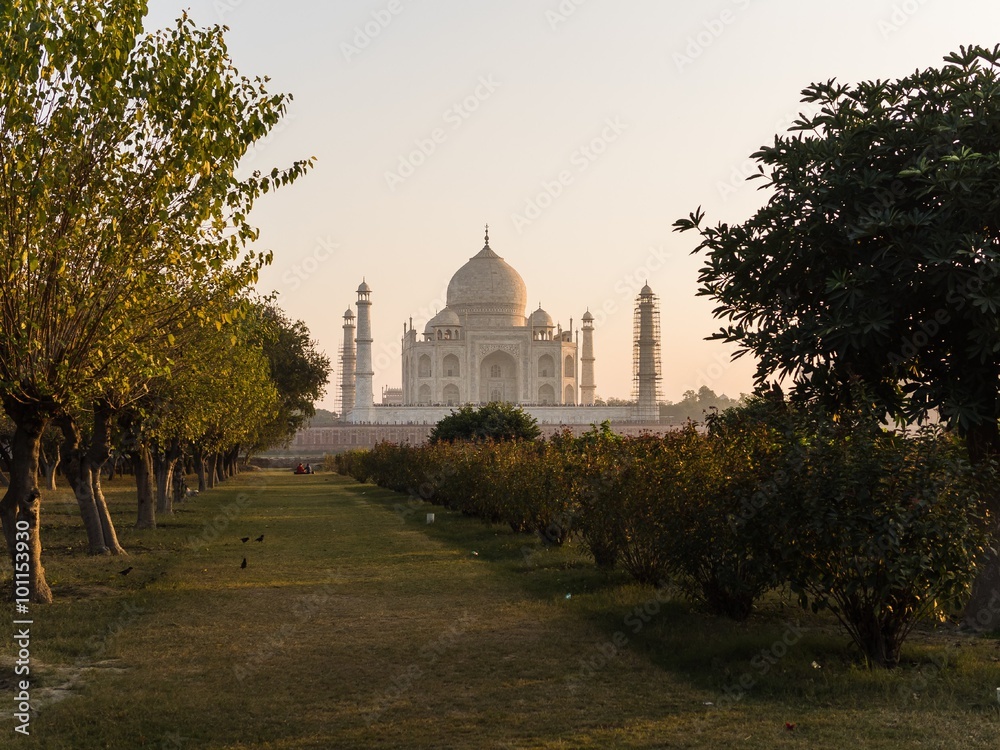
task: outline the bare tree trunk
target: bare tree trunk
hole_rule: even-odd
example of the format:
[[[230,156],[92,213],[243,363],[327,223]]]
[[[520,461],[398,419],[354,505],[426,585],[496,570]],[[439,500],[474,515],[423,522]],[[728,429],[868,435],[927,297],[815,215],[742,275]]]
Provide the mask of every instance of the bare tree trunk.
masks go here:
[[[93,493],[98,514],[101,524],[105,544],[112,555],[127,555],[126,550],[120,545],[114,525],[101,486],[101,470],[92,473],[93,481]]]
[[[180,459],[177,463],[173,474],[172,491],[172,495],[173,503],[178,504],[184,502],[186,498],[186,493],[187,487],[185,479],[185,469],[184,460]]]
[[[93,478],[90,464],[80,445],[80,433],[74,419],[65,414],[56,421],[64,436],[64,459],[62,463],[64,474],[77,500],[88,541],[89,553],[93,555],[109,554],[110,550],[104,542],[104,535],[93,492]]]
[[[232,448],[225,453],[224,464],[224,473],[227,479],[234,477],[236,473],[235,468],[235,459],[238,455],[239,450],[239,446]]]
[[[113,451],[110,459],[107,464],[108,468],[108,481],[110,482],[115,479],[116,474],[120,457],[118,453]]]
[[[53,447],[54,455],[51,459],[45,450],[40,450],[40,465],[46,488],[51,491],[57,490],[56,479],[61,460],[61,451],[58,443]]]
[[[180,453],[179,445],[176,440],[172,440],[169,448],[165,451],[156,450],[153,457],[153,463],[156,480],[157,504],[157,513],[173,514],[172,499],[172,479]]]
[[[138,505],[136,528],[141,529],[147,529],[156,528],[155,501],[154,496],[152,460],[148,447],[139,444],[136,451],[131,454],[132,464],[136,481]]]
[[[193,448],[193,458],[195,469],[198,479],[198,493],[204,492],[207,488],[206,476],[205,457],[203,450],[199,447]]]
[[[225,453],[219,453],[216,457],[217,480],[219,483],[226,481],[227,477],[226,472],[226,468]]]
[[[25,407],[12,406],[5,401],[5,407],[15,424],[11,450],[11,473],[7,490],[0,504],[0,520],[14,570],[15,598],[25,598],[37,603],[52,603],[52,593],[47,583],[41,561],[40,522],[40,495],[36,480],[37,476],[40,442],[47,420],[38,412]]]
[[[207,485],[209,489],[216,487],[218,453],[212,452],[214,453],[209,454],[207,461]]]
[[[92,483],[91,490],[101,527],[104,544],[112,555],[127,555],[120,544],[101,485],[101,476],[104,465],[115,460],[114,453],[111,448],[112,410],[107,402],[100,401],[94,404],[94,422],[93,435],[87,459],[90,466]]]

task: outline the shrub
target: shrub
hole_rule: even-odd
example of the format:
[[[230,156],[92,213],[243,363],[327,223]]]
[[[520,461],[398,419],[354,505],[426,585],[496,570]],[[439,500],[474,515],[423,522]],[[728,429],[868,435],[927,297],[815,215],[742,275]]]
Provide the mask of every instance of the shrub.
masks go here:
[[[981,499],[991,479],[991,472],[974,473],[956,441],[934,428],[925,428],[913,437],[883,430],[863,415],[846,415],[836,423],[821,415],[805,418],[785,460],[790,482],[767,514],[775,536],[780,568],[799,595],[801,606],[832,611],[871,666],[892,668],[898,664],[900,648],[918,619],[926,615],[941,617],[967,594],[975,571],[975,555],[986,543],[986,527]]]
[[[581,467],[584,479],[579,505],[581,532],[596,560],[605,565],[617,561],[640,583],[657,584],[663,581],[669,570],[667,539],[671,523],[665,497],[676,489],[678,463],[676,455],[685,441],[697,438],[697,432],[690,426],[683,431],[672,432],[662,437],[647,436],[618,441],[604,439],[597,443],[602,449],[586,451]]]
[[[465,406],[441,420],[434,428],[429,437],[430,443],[464,441],[481,442],[515,440],[533,440],[541,435],[536,420],[529,414],[513,404],[493,402],[480,407]]]
[[[746,620],[758,598],[777,583],[772,555],[757,527],[763,520],[758,518],[741,518],[740,513],[760,486],[769,463],[762,459],[774,449],[772,437],[766,427],[745,425],[737,429],[718,429],[705,437],[689,430],[672,458],[676,462],[669,491],[664,499],[669,531],[663,541],[669,573],[692,598],[699,600],[711,611],[737,620]]]
[[[353,449],[334,456],[334,461],[336,470],[339,474],[352,477],[361,482],[365,482],[369,479],[365,459],[368,451],[363,449]]]

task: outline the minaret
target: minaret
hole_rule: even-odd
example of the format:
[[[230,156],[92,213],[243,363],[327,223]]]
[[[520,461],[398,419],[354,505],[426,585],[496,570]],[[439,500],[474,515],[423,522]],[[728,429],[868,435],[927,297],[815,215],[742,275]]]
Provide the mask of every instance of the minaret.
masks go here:
[[[634,355],[633,360],[634,378],[633,395],[637,403],[637,417],[642,422],[657,422],[659,418],[659,385],[661,377],[660,360],[660,334],[658,300],[647,283],[641,290],[637,300],[634,316]]]
[[[356,366],[354,410],[351,414],[351,422],[373,422],[373,395],[372,340],[370,311],[371,305],[370,297],[371,289],[364,280],[357,290],[358,296],[357,307]]]
[[[355,406],[355,368],[356,362],[354,337],[355,333],[355,315],[349,307],[345,312],[343,325],[344,335],[342,350],[341,413],[340,419],[344,422],[348,421],[348,416]]]
[[[587,309],[582,318],[582,333],[583,339],[582,343],[580,396],[582,406],[594,406],[596,388],[594,370],[593,327],[594,316]]]

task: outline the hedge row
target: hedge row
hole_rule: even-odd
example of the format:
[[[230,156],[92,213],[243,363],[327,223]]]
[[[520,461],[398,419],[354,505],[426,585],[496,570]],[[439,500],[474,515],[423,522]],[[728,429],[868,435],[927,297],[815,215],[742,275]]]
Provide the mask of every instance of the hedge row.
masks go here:
[[[707,433],[690,425],[662,436],[621,438],[604,426],[576,439],[565,433],[547,441],[409,446],[382,443],[370,451],[345,454],[338,459],[338,471],[523,532],[534,532],[553,545],[580,538],[600,566],[622,565],[641,583],[676,582],[713,611],[739,620],[748,616],[761,594],[774,587],[789,584],[804,607],[830,609],[873,665],[894,666],[907,633],[921,616],[943,616],[960,604],[975,573],[975,561],[987,542],[987,519],[981,495],[990,478],[967,465],[961,444],[931,428],[912,435],[883,431],[869,419],[796,412],[783,403],[764,398],[712,418]]]

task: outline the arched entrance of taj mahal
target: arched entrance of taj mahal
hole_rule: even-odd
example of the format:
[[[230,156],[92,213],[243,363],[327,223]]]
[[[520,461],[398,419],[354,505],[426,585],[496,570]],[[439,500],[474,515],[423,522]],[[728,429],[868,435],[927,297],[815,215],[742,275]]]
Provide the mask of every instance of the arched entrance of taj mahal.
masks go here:
[[[481,361],[479,369],[479,402],[505,401],[517,403],[520,399],[520,393],[518,381],[518,362],[510,353],[501,350],[497,350],[484,357]]]

